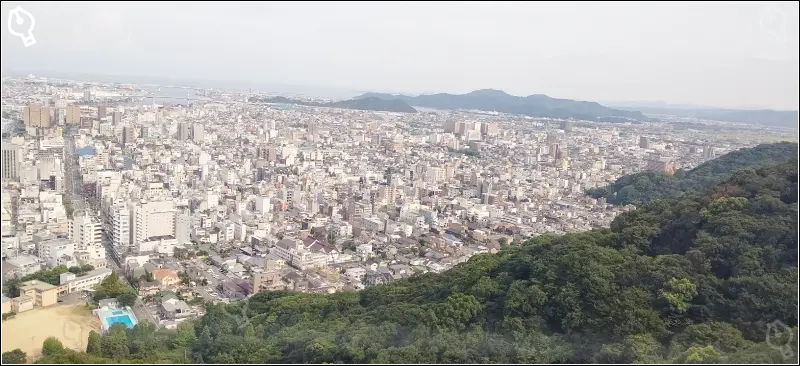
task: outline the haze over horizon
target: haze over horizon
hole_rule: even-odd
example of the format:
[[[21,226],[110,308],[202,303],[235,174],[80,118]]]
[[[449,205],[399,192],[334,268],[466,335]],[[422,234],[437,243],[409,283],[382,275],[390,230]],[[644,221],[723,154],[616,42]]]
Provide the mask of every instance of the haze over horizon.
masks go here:
[[[706,105],[724,108],[798,110],[798,3],[501,3],[226,3],[225,10],[215,3],[194,3],[191,8],[179,3],[50,3],[2,2],[3,15],[19,3],[36,17],[36,44],[28,49],[5,29],[2,36],[2,70],[48,70],[115,75],[149,76],[191,80],[224,80],[340,88],[349,90],[420,94],[433,92],[464,93],[479,89],[499,89],[513,95],[545,94],[553,97],[593,101],[663,101],[670,104]]]

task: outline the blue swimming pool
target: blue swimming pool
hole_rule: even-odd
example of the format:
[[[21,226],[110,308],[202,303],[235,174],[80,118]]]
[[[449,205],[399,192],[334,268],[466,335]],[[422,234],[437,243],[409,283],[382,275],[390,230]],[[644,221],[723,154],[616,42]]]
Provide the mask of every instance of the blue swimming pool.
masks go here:
[[[133,328],[134,326],[133,322],[130,317],[129,315],[120,315],[118,316],[117,316],[106,318],[106,321],[109,327],[115,323],[122,323],[128,328]]]
[[[102,326],[104,331],[107,331],[113,324],[118,323],[124,324],[128,328],[132,328],[139,322],[129,309],[124,310],[120,309],[103,309],[99,311],[98,315],[101,320]]]

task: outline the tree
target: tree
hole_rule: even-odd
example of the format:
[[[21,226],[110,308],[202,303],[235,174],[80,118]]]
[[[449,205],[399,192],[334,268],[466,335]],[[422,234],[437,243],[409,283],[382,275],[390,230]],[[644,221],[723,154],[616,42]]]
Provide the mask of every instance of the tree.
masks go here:
[[[65,193],[63,196],[62,194],[62,205],[64,206],[67,216],[68,219],[72,219],[73,217],[74,212],[74,208],[71,201],[67,196]]]
[[[25,364],[27,361],[27,354],[18,348],[11,351],[5,352],[2,353],[2,364]]]
[[[232,304],[205,304],[205,314],[172,332],[139,325],[128,331],[118,324],[100,339],[102,354],[115,354],[114,359],[68,350],[41,360],[54,363],[178,363],[182,362],[291,363],[548,363],[714,363],[797,363],[782,354],[798,347],[796,303],[798,283],[797,252],[797,160],[767,169],[734,172],[732,178],[707,192],[691,193],[667,200],[657,200],[617,216],[610,227],[562,235],[539,235],[494,254],[477,254],[441,273],[423,273],[359,291],[328,294],[269,291]],[[655,177],[635,181],[638,186],[660,189]],[[113,338],[120,340],[121,352],[110,352]],[[782,322],[766,324],[772,318]]]
[[[114,323],[109,328],[106,334],[101,341],[101,346],[102,356],[114,359],[121,359],[128,356],[130,352],[128,342],[126,327],[121,323]]]
[[[684,278],[681,279],[671,278],[665,285],[663,290],[661,290],[661,296],[669,305],[673,310],[679,313],[687,312],[692,298],[697,295],[696,286],[689,281],[688,279]]]
[[[88,338],[86,352],[90,354],[97,355],[102,355],[101,344],[101,338],[100,334],[94,331],[91,331]]]
[[[191,281],[192,280],[190,276],[185,272],[183,271],[179,271],[181,272],[178,272],[179,279],[181,280],[181,284],[186,285],[188,285]]]
[[[712,346],[693,346],[679,355],[673,362],[675,363],[692,364],[702,364],[721,363],[725,362],[725,358]]]
[[[135,302],[138,297],[136,293],[132,291],[126,291],[118,296],[117,299],[121,305],[130,307],[134,306]]]
[[[43,343],[42,350],[42,354],[46,356],[54,356],[59,354],[63,352],[64,348],[62,342],[58,339],[54,337],[47,337]]]
[[[155,281],[154,277],[152,273],[152,272],[147,271],[139,277],[139,280],[142,281],[151,282]]]
[[[500,245],[501,249],[505,249],[506,248],[508,244],[508,240],[507,239],[503,237],[504,238],[500,238],[498,241]]]
[[[233,356],[232,356],[228,353],[221,353],[214,358],[214,362],[216,363],[223,364],[232,364],[236,362],[236,361]]]
[[[189,321],[184,321],[177,326],[177,330],[174,338],[173,339],[173,343],[176,348],[192,348],[196,342],[194,327],[193,323]]]

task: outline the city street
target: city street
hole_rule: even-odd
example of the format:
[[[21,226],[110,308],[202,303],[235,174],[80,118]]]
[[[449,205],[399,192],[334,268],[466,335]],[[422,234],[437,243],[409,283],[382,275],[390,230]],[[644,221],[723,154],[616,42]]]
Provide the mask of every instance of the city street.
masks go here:
[[[66,194],[72,203],[75,215],[81,214],[87,207],[85,198],[83,195],[83,187],[82,178],[77,164],[78,156],[74,141],[74,127],[67,127],[64,132],[64,152],[65,182]],[[145,319],[159,327],[159,322],[157,317],[146,307],[141,298],[137,298],[133,308],[134,313],[138,319]],[[104,241],[106,248],[106,257],[109,268],[113,270],[131,287],[131,283],[124,276],[124,272],[121,268],[121,263],[110,253],[113,253],[110,243]]]
[[[74,140],[74,133],[69,126],[64,132],[64,167],[65,186],[67,198],[72,202],[72,206],[74,210],[74,214],[78,214],[84,211],[86,204],[83,194],[83,189],[82,178],[77,164],[78,156]]]

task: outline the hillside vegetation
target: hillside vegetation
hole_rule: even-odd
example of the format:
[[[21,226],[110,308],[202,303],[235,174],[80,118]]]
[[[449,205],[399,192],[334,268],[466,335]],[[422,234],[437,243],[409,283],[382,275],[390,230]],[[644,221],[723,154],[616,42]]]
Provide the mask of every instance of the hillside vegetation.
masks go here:
[[[442,93],[427,95],[412,96],[377,93],[366,93],[356,98],[378,98],[386,100],[401,100],[410,105],[415,106],[440,109],[464,109],[471,110],[492,111],[537,117],[558,118],[571,118],[583,120],[616,122],[625,121],[647,121],[651,120],[639,112],[611,108],[592,102],[553,98],[546,95],[538,94],[526,96],[512,96],[500,90],[488,89],[483,89],[464,94],[450,94]]]
[[[790,142],[770,143],[731,152],[718,158],[704,163],[689,171],[679,170],[673,175],[655,172],[643,172],[624,176],[617,179],[614,183],[604,187],[587,190],[587,194],[595,198],[605,197],[608,203],[623,205],[633,204],[637,206],[654,200],[677,197],[685,192],[706,190],[728,178],[733,172],[746,168],[758,168],[778,164],[798,156],[798,144]]]
[[[61,350],[51,344],[41,362],[68,363],[90,362],[343,363],[573,363],[596,362],[623,363],[797,363],[796,352],[785,358],[779,347],[797,350],[798,242],[798,161],[794,160],[758,170],[745,169],[732,174],[727,180],[709,189],[651,203],[618,217],[610,228],[560,236],[540,236],[494,255],[479,255],[443,274],[427,274],[356,292],[323,295],[283,292],[261,293],[242,303],[208,305],[206,314],[195,322],[181,324],[177,331],[154,330],[143,323],[130,330],[115,325],[107,336],[90,335],[88,352]]]

